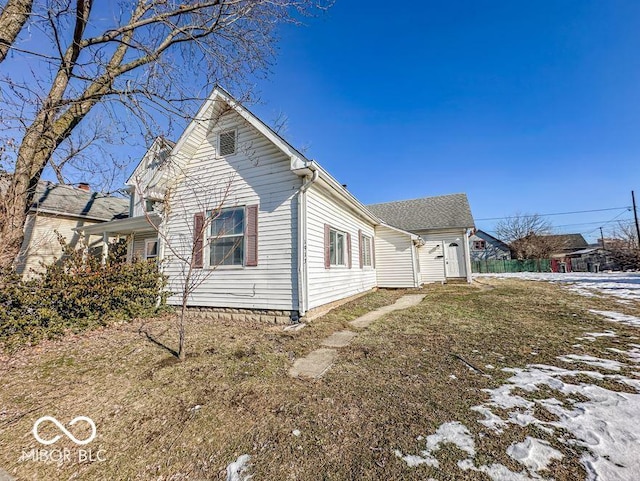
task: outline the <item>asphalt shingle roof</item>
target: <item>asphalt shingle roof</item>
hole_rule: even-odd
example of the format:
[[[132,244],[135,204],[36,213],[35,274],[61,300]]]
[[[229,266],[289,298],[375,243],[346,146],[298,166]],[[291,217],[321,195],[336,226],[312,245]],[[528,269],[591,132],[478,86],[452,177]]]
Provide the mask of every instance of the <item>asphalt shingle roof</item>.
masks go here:
[[[372,213],[389,225],[408,231],[415,231],[431,229],[460,228],[470,228],[475,226],[466,194],[459,193],[447,195],[421,198],[417,199],[368,205],[367,207]]]
[[[563,249],[578,249],[585,248],[589,245],[581,234],[577,233],[575,234],[566,234],[550,235],[540,236],[549,239],[562,246]]]
[[[129,204],[128,200],[122,198],[109,196],[98,192],[91,192],[65,185],[55,184],[48,182],[39,182],[32,206],[32,210],[41,210],[74,216],[93,218],[107,221],[128,216]]]

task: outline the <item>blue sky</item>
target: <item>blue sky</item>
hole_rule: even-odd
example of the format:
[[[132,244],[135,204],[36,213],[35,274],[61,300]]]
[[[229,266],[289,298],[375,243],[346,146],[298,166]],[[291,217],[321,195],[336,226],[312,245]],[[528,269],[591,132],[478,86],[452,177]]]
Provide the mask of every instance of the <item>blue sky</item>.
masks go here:
[[[263,102],[252,109],[267,122],[283,112],[289,118],[285,137],[329,170],[366,204],[466,191],[478,226],[491,231],[495,222],[479,220],[510,215],[517,211],[543,214],[630,206],[630,191],[640,186],[640,1],[489,1],[361,2],[339,0],[325,16],[307,21],[307,27],[287,27],[283,32],[277,64],[268,79],[257,84]],[[561,232],[582,232],[593,241],[601,224],[606,231],[615,225],[609,219],[631,219],[632,213],[618,210],[549,217]]]

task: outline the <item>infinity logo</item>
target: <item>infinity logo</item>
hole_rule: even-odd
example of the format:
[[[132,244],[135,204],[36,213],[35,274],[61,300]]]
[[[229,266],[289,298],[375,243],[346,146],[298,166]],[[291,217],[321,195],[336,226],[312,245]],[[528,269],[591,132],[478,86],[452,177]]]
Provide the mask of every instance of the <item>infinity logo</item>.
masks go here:
[[[86,440],[79,440],[56,419],[50,416],[44,416],[35,421],[32,432],[36,440],[42,444],[47,445],[55,443],[63,436],[57,435],[51,439],[45,440],[40,437],[38,433],[38,428],[40,424],[46,421],[49,421],[56,425],[58,429],[72,441],[76,444],[83,445],[90,443],[96,436],[96,427],[93,421],[89,418],[85,416],[79,416],[73,419],[68,425],[72,426],[78,422],[83,421],[87,422],[90,426],[92,431],[91,435]]]

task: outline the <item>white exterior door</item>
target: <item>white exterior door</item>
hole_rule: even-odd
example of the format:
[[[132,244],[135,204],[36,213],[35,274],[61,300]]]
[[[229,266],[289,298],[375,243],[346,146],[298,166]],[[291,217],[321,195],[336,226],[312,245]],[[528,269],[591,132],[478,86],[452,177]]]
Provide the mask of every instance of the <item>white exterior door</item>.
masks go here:
[[[451,242],[446,242],[446,257],[445,261],[446,269],[446,278],[464,277],[466,276],[466,272],[464,260],[464,252],[463,247],[458,240]]]

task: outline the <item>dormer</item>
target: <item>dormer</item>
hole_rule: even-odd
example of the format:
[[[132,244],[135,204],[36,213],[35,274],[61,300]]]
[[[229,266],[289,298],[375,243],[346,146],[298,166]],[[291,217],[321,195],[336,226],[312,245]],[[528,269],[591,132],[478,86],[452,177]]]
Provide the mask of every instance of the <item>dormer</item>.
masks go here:
[[[134,171],[126,182],[130,196],[130,204],[129,213],[130,217],[142,216],[146,212],[158,212],[158,207],[164,200],[166,189],[165,185],[170,174],[169,170],[171,152],[175,144],[162,137],[157,137],[147,151]]]

